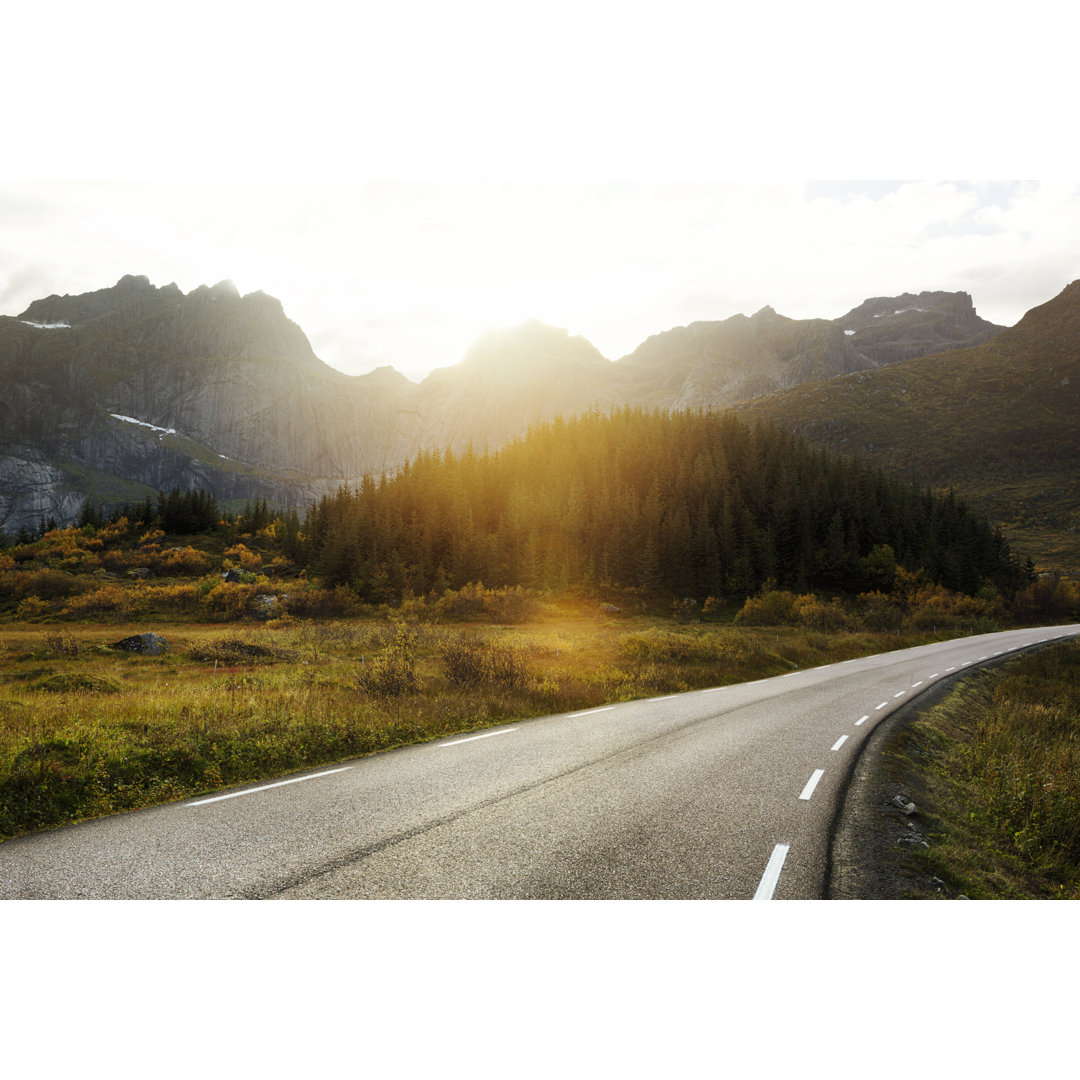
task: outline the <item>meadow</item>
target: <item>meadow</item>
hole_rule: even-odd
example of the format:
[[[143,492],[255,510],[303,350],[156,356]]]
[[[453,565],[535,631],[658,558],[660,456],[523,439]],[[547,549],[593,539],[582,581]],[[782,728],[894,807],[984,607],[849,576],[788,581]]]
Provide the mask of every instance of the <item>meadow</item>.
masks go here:
[[[518,623],[501,622],[508,593],[479,588],[448,595],[450,603],[414,604],[344,617],[198,622],[163,614],[154,620],[11,622],[0,624],[0,838],[159,803],[412,743],[540,715],[586,709],[600,704],[749,680],[948,636],[949,632],[813,628],[806,625],[742,625],[731,611],[719,622],[688,621],[685,612],[659,615],[621,610],[588,598],[529,599]],[[171,651],[158,656],[131,654],[112,646],[123,637],[152,630],[166,637]],[[520,608],[526,596],[509,597]]]

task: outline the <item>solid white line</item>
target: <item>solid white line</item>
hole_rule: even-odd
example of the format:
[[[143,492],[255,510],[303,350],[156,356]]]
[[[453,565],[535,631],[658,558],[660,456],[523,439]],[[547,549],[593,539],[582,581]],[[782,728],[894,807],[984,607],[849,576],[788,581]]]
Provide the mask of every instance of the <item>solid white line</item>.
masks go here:
[[[777,844],[774,848],[756,892],[753,900],[771,900],[787,855],[789,851],[790,845],[784,844]]]
[[[888,705],[888,701],[884,701],[875,707],[876,710],[880,710],[884,708]]]
[[[813,793],[824,772],[824,769],[816,769],[808,781],[799,797],[802,800],[809,800]]]
[[[584,716],[605,711],[609,711],[615,708],[615,706],[608,706],[604,707],[600,707],[572,714],[568,714],[571,718]]]
[[[210,798],[188,803],[187,806],[198,806],[251,794],[278,787],[323,777],[351,769],[351,767],[342,767],[307,776],[294,778]]]
[[[453,746],[477,740],[509,733],[518,730],[515,728],[506,729],[479,734],[447,742],[443,742],[436,744],[441,747]]]
[[[859,720],[855,722],[855,726],[859,726],[869,719],[869,715],[863,715]]]
[[[841,736],[837,741],[831,748],[832,751],[836,751],[840,749],[844,742],[849,738],[847,734]]]

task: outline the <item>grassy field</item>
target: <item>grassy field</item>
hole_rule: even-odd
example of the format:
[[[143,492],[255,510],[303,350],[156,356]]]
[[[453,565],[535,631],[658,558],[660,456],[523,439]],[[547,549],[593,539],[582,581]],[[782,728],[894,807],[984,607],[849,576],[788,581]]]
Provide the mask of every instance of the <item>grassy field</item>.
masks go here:
[[[936,635],[859,632],[824,633],[797,627],[747,627],[721,623],[680,625],[670,618],[605,614],[599,604],[544,603],[528,622],[517,625],[412,622],[397,614],[327,621],[281,619],[262,622],[157,625],[171,649],[160,657],[132,655],[110,647],[124,636],[152,629],[146,623],[114,624],[10,622],[0,626],[0,838],[163,802],[407,744],[532,716],[583,709],[616,701],[743,681],[933,640]]]
[[[912,864],[944,882],[951,892],[976,899],[1080,898],[1080,642],[1074,641],[1026,655],[965,681],[953,694],[894,737],[888,753],[890,769],[917,776],[923,792],[919,813],[931,847],[913,849]]]

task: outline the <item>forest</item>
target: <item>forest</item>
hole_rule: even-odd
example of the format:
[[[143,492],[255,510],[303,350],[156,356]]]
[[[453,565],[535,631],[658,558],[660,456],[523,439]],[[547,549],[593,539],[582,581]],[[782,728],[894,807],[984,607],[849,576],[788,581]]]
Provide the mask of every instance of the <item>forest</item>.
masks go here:
[[[898,565],[950,590],[972,594],[989,585],[1005,594],[1026,584],[1031,574],[997,531],[952,494],[936,495],[853,459],[829,455],[772,426],[747,427],[729,413],[626,410],[555,421],[492,453],[423,453],[395,474],[341,488],[308,508],[295,556],[328,586],[347,585],[365,602],[396,602],[404,595],[460,588],[470,582],[551,590],[611,586],[697,599],[749,596],[770,582],[802,592],[854,593],[889,588]]]

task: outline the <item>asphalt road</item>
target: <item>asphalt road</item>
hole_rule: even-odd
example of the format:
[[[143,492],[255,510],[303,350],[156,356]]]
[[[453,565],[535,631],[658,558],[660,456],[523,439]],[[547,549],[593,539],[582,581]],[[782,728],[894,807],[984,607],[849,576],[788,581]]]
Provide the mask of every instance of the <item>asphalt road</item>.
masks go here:
[[[816,899],[824,896],[830,831],[850,770],[868,734],[878,722],[937,682],[1043,642],[1080,634],[1080,625],[1003,632],[883,654],[754,682],[535,719],[393,751],[263,783],[0,843],[0,899],[122,898]]]

